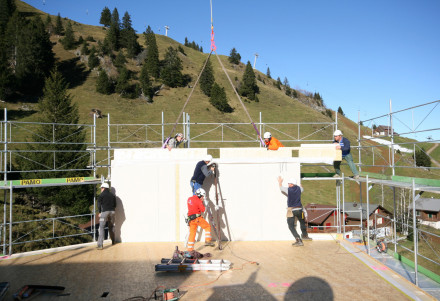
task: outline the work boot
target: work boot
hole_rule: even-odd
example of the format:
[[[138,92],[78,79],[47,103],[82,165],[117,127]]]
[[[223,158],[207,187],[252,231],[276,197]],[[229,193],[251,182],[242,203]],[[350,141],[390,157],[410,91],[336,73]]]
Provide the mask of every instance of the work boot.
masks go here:
[[[299,246],[303,246],[304,245],[301,239],[300,238],[296,238],[296,242],[291,245],[297,247]]]
[[[211,241],[207,242],[205,242],[205,246],[207,246],[214,247],[215,245],[215,243]]]
[[[302,235],[301,236],[301,240],[304,241],[305,240],[310,241],[313,239],[311,238],[307,235],[306,236]]]
[[[332,177],[335,178],[340,178],[341,176],[337,174],[336,174]]]
[[[103,246],[99,246],[98,245],[97,250],[103,250]]]

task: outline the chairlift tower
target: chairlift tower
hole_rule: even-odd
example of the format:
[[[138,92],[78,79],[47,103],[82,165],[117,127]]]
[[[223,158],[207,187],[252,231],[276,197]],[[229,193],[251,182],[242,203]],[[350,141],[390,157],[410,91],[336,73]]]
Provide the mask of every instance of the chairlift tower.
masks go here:
[[[167,35],[167,33],[169,29],[169,26],[164,26],[166,31],[165,34],[166,37]]]
[[[259,55],[260,54],[256,53],[253,55],[255,56],[254,60],[253,69],[255,69],[256,61],[259,56]]]

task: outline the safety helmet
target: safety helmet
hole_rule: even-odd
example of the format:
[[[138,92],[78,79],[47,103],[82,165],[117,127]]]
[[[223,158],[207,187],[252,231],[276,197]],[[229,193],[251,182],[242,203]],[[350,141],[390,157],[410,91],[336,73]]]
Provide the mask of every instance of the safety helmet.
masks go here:
[[[297,180],[294,178],[290,178],[288,182],[288,184],[298,185],[297,184]]]
[[[183,139],[183,134],[182,133],[178,133],[174,136],[177,138],[178,137],[182,137]]]
[[[208,162],[212,161],[212,156],[208,154],[208,155],[205,156],[203,160],[203,161],[207,161]]]
[[[109,189],[109,184],[107,183],[102,183],[101,188],[105,188]]]
[[[205,197],[206,193],[204,189],[202,188],[198,188],[195,193],[196,193],[197,197],[202,198],[200,197]]]
[[[263,137],[265,138],[263,139],[270,139],[271,137],[271,133],[269,132],[265,132]]]
[[[343,135],[341,131],[340,130],[336,130],[333,134],[333,136],[342,136]]]

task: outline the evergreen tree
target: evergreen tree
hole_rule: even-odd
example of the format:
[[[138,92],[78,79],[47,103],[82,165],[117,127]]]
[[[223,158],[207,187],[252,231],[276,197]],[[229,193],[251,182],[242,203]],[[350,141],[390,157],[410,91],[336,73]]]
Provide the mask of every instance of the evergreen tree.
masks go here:
[[[81,53],[83,55],[88,55],[90,54],[90,50],[88,48],[88,43],[84,40],[82,44]]]
[[[287,78],[288,77],[285,77],[283,83],[286,88],[290,87],[289,82]]]
[[[119,15],[117,8],[115,7],[111,15],[111,25],[114,25],[119,31],[121,28],[121,27]]]
[[[75,46],[75,39],[73,31],[71,21],[70,23],[70,19],[67,23],[64,37],[61,41],[61,42],[63,45],[64,49],[69,50],[73,49]]]
[[[239,64],[241,59],[241,55],[239,54],[235,48],[232,48],[230,52],[230,55],[228,59],[230,63],[238,65]]]
[[[282,83],[280,77],[277,78],[277,83],[276,84],[277,88],[281,90],[281,87]]]
[[[52,34],[54,30],[54,25],[53,27],[51,16],[48,14],[46,17],[45,23],[45,27],[48,32],[51,35]]]
[[[211,104],[220,111],[223,112],[228,113],[233,112],[233,108],[229,105],[224,88],[220,86],[216,83],[214,82],[212,86],[210,101]]]
[[[147,49],[147,55],[145,60],[145,64],[146,64],[150,75],[155,78],[159,78],[160,73],[159,64],[159,54],[155,36],[154,32],[151,29],[149,25],[147,29],[144,33]]]
[[[416,150],[415,155],[415,157],[413,154],[413,158],[415,158],[416,164],[416,166],[425,167],[431,167],[431,163],[432,164],[430,156],[426,153],[424,148],[419,149],[421,150]]]
[[[111,24],[112,16],[109,8],[107,6],[102,10],[101,14],[100,21],[99,23],[101,24],[105,27],[109,27]]]
[[[339,105],[338,110],[337,112],[339,112],[337,113],[343,116],[345,116],[345,115],[341,107]]]
[[[130,89],[130,85],[129,82],[130,78],[130,74],[128,70],[124,67],[122,67],[119,71],[119,75],[117,79],[115,88],[115,92],[120,94],[120,96],[125,97],[127,97],[127,95]]]
[[[10,64],[10,58],[9,53],[7,49],[4,37],[0,35],[0,100],[6,101],[13,94],[14,90],[14,76],[11,69]]]
[[[64,30],[61,19],[60,13],[58,13],[56,21],[56,23],[54,31],[56,35],[61,35],[63,34]]]
[[[72,103],[72,98],[67,91],[68,86],[61,74],[55,69],[46,80],[43,96],[39,101],[42,124],[35,128],[34,142],[43,142],[52,141],[56,143],[28,145],[29,150],[33,151],[26,154],[26,158],[20,158],[19,162],[21,170],[41,170],[44,165],[50,170],[54,169],[62,171],[48,171],[43,175],[36,172],[24,173],[20,176],[24,178],[54,178],[90,176],[90,171],[86,170],[90,156],[85,155],[86,149],[84,128],[78,124],[79,120],[78,106]],[[60,206],[66,214],[83,214],[89,212],[89,207],[92,202],[93,194],[93,187],[85,185],[78,186],[29,189],[27,192],[35,196],[40,202]],[[74,125],[76,126],[67,126],[66,124]]]
[[[212,87],[215,81],[212,65],[210,60],[209,59],[203,71],[203,72],[200,77],[200,87],[203,93],[209,97],[211,94]]]
[[[107,32],[104,42],[104,44],[108,45],[109,46],[109,50],[113,50],[115,51],[119,50],[120,45],[119,40],[120,42],[120,31],[115,23],[111,23],[110,27]]]
[[[136,56],[141,50],[141,47],[137,41],[137,36],[135,31],[132,27],[132,24],[130,15],[126,11],[123,17],[123,19],[121,33],[121,43],[122,47],[126,48],[128,57],[132,58]]]
[[[139,79],[140,83],[141,90],[144,96],[148,98],[146,99],[150,102],[152,102],[153,96],[154,95],[151,83],[149,77],[148,70],[146,65],[145,63],[142,67]]]
[[[104,69],[100,69],[96,84],[96,91],[102,94],[108,95],[112,93],[113,91],[113,86],[105,70]]]
[[[119,69],[124,67],[127,62],[127,61],[122,51],[119,51],[115,59],[114,60],[114,65]]]
[[[188,38],[186,37],[185,36],[184,46],[189,46]]]
[[[28,21],[23,18],[16,11],[8,24],[6,32],[7,48],[11,49],[13,69],[15,75],[18,91],[22,93],[29,94],[41,93],[44,83],[45,77],[47,76],[54,65],[55,59],[52,49],[52,44],[41,18],[38,16]]]
[[[170,46],[166,51],[161,72],[161,77],[164,83],[168,86],[172,88],[182,86],[184,79],[183,75],[181,72],[183,69],[182,60],[179,58],[177,50],[176,50]]]
[[[239,91],[240,95],[248,98],[251,100],[256,100],[256,93],[259,93],[259,89],[257,85],[256,78],[252,67],[249,61],[248,61],[244,72],[241,84]]]
[[[96,67],[100,65],[100,63],[99,59],[96,55],[96,50],[94,46],[93,45],[91,51],[90,49],[90,54],[88,60],[88,65],[90,69],[94,69]]]
[[[268,66],[266,74],[269,79],[271,79],[271,75],[269,67]]]
[[[16,10],[15,1],[11,0],[0,0],[0,36],[3,34],[6,29],[7,24],[9,20],[12,16],[15,10]]]

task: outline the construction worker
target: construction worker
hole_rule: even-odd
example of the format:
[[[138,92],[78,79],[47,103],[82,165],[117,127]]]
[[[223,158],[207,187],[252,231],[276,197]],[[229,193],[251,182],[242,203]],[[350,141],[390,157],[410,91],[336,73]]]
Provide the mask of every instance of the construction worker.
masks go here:
[[[311,240],[308,235],[305,223],[303,208],[301,201],[301,195],[304,190],[302,186],[297,184],[297,180],[294,178],[289,179],[288,183],[288,187],[282,187],[283,178],[279,175],[278,180],[280,189],[283,194],[287,196],[287,204],[288,208],[287,213],[287,223],[290,230],[292,234],[297,241],[291,245],[296,246],[303,246],[303,240]],[[297,218],[300,222],[300,226],[302,234],[300,238],[295,226]]]
[[[359,178],[359,174],[355,165],[353,161],[353,158],[350,152],[350,141],[346,138],[345,138],[340,130],[336,130],[333,135],[334,135],[334,140],[333,142],[336,147],[336,149],[341,150],[342,150],[342,159],[346,160],[353,174],[353,179],[357,179]],[[334,177],[340,177],[341,175],[340,164],[341,166],[341,161],[334,161],[334,165],[335,173]]]
[[[267,150],[278,150],[279,147],[284,147],[284,145],[277,139],[273,137],[272,136],[270,132],[265,132],[263,138],[264,136],[265,147],[266,145]]]
[[[169,151],[171,151],[172,148],[177,148],[181,143],[187,141],[184,138],[182,133],[177,133],[174,137],[169,139],[167,144],[166,146]]]
[[[112,245],[116,243],[115,240],[115,218],[116,198],[114,194],[110,192],[108,183],[103,183],[101,186],[101,193],[98,198],[99,223],[99,235],[97,245],[98,250],[103,250],[103,244],[105,231],[104,230],[106,222],[108,222],[108,229],[110,237],[112,241]]]
[[[211,240],[211,227],[209,223],[201,216],[205,209],[204,201],[206,193],[203,188],[199,188],[192,197],[188,198],[187,204],[188,206],[188,224],[190,228],[190,232],[188,240],[187,251],[194,251],[195,238],[198,226],[202,227],[205,231],[205,246],[214,246],[214,244]]]
[[[205,178],[215,173],[215,166],[213,165],[212,156],[210,155],[206,155],[203,160],[198,162],[194,170],[194,172],[190,183],[193,194],[194,195],[196,190],[202,187]]]

